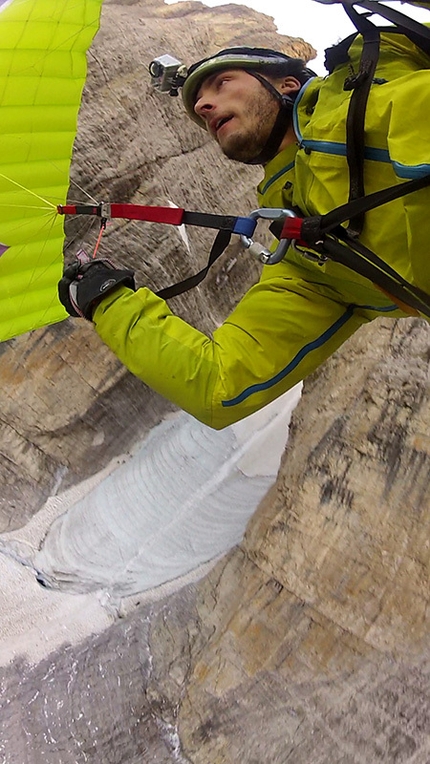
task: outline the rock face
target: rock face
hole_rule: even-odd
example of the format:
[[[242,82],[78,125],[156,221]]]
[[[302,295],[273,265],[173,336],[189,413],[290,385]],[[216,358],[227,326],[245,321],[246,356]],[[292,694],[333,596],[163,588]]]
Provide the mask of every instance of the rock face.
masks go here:
[[[16,762],[71,764],[77,760],[114,764],[159,761],[165,764],[273,764],[344,764],[427,764],[430,758],[429,602],[430,462],[429,327],[417,319],[394,322],[382,320],[361,330],[305,386],[305,391],[294,417],[293,432],[280,469],[277,486],[268,494],[251,522],[243,543],[226,557],[201,582],[151,605],[138,605],[102,635],[54,653],[34,667],[20,659],[2,672],[0,735],[4,764]]]
[[[195,764],[230,761],[265,762],[428,762],[429,756],[430,685],[429,681],[430,463],[429,326],[423,322],[412,320],[395,322],[382,321],[361,331],[308,383],[294,418],[293,431],[280,471],[276,491],[266,499],[250,525],[243,545],[201,585],[200,617],[214,629],[208,642],[197,656],[180,715],[183,745]]]

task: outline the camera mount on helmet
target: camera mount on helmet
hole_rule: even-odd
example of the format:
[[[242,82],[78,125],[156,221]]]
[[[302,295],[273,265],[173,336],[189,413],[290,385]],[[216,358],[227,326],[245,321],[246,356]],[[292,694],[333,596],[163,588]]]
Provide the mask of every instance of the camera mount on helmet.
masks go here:
[[[163,93],[167,93],[172,96],[177,96],[179,92],[179,88],[183,86],[188,73],[187,67],[180,61],[174,57],[168,54],[164,54],[152,60],[149,66],[149,70],[151,77],[151,85],[157,90]]]

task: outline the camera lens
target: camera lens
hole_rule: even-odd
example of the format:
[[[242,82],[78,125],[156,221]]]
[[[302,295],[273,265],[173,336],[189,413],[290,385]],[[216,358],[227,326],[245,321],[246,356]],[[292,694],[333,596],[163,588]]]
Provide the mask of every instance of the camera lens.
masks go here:
[[[157,78],[158,78],[162,75],[163,71],[163,67],[159,62],[154,60],[150,63],[149,67],[149,71],[152,77]]]

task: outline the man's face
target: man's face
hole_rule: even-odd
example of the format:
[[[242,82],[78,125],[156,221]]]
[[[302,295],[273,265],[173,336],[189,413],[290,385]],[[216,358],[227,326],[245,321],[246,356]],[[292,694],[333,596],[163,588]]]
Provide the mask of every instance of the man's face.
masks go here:
[[[217,73],[207,78],[202,84],[198,92],[194,110],[205,122],[209,133],[216,140],[227,157],[240,162],[248,162],[257,157],[265,145],[270,134],[279,110],[279,106],[276,100],[257,79],[244,70],[233,69]]]

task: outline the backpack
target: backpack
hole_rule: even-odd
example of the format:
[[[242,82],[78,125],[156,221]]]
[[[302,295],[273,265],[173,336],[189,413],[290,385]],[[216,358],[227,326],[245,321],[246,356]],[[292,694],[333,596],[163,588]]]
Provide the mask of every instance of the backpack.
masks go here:
[[[329,74],[338,78],[344,74],[343,87],[345,91],[352,91],[346,119],[346,149],[349,174],[349,198],[347,203],[322,216],[314,216],[301,219],[288,218],[278,236],[298,240],[302,245],[310,247],[324,258],[328,258],[343,264],[369,279],[396,299],[396,301],[430,317],[430,295],[408,282],[373,252],[359,242],[358,238],[362,230],[365,213],[382,205],[430,185],[430,172],[366,196],[364,184],[364,170],[365,148],[364,133],[366,110],[370,89],[375,80],[375,70],[385,50],[381,46],[381,36],[401,35],[402,57],[406,56],[411,71],[430,68],[430,29],[425,25],[376,0],[316,0],[325,4],[340,2],[356,27],[356,32],[326,52],[326,64]],[[369,18],[374,14],[384,17],[395,26],[377,27]],[[351,55],[351,49],[358,34],[362,37],[361,53],[358,59]],[[430,0],[411,4],[430,8]],[[358,13],[357,8],[363,9],[364,13]]]

